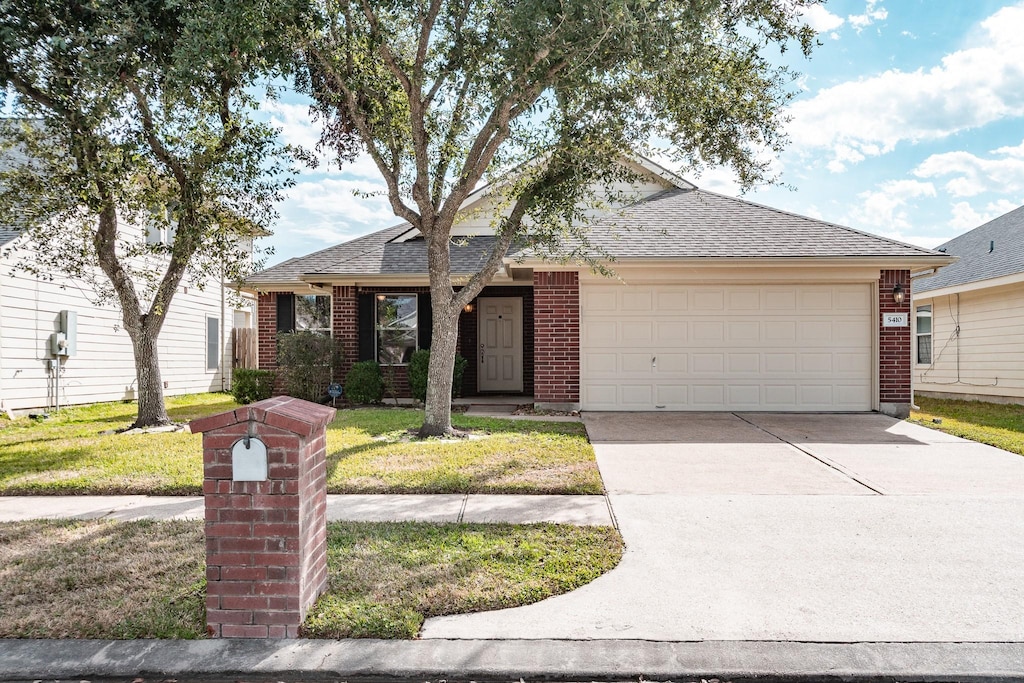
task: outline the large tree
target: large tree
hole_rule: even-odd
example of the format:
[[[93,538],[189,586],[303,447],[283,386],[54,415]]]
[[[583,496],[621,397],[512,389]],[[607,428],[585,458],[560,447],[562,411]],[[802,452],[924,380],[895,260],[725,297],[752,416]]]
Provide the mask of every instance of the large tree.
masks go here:
[[[255,123],[249,115],[256,104],[249,90],[271,76],[287,52],[281,29],[294,24],[299,5],[277,0],[8,0],[0,1],[0,86],[18,118],[4,120],[5,163],[0,174],[0,220],[24,228],[36,257],[21,264],[44,278],[58,272],[94,282],[100,297],[112,296],[121,311],[123,326],[133,344],[139,404],[136,427],[168,423],[156,344],[174,295],[186,274],[199,285],[209,277],[234,279],[249,262],[247,231],[271,221],[279,189],[286,180],[272,129]],[[161,230],[174,239],[147,239],[147,230]]]
[[[784,142],[780,110],[789,97],[790,73],[769,59],[769,47],[777,51],[793,46],[809,54],[814,34],[799,18],[808,0],[324,0],[318,25],[302,38],[303,68],[298,83],[310,94],[323,125],[322,145],[334,150],[342,162],[368,152],[384,178],[392,211],[423,234],[428,257],[433,324],[424,435],[450,433],[450,391],[459,313],[493,277],[511,245],[517,242],[571,257],[583,255],[559,251],[560,237],[572,234],[585,239],[586,210],[602,199],[595,190],[627,175],[620,155],[661,144],[680,166],[728,165],[746,187],[765,179],[764,151],[778,150]],[[451,228],[466,197],[486,177],[499,189],[504,208],[495,225],[498,239],[481,270],[464,282],[453,281],[450,265]]]

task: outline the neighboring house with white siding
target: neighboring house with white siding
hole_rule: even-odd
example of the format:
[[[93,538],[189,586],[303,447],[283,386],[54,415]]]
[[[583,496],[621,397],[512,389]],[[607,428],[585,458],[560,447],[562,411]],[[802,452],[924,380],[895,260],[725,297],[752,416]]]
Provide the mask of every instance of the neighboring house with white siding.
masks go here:
[[[916,279],[912,284],[914,328],[914,390],[919,395],[1016,403],[1024,403],[1024,207],[1020,207],[942,245],[937,249],[960,259],[932,276]]]
[[[14,411],[63,405],[136,399],[136,375],[132,347],[128,334],[123,329],[119,309],[111,303],[96,303],[96,295],[87,284],[55,273],[52,280],[40,279],[16,267],[19,262],[33,257],[31,246],[13,229],[0,227],[0,410]],[[234,288],[215,281],[200,289],[186,276],[174,297],[159,339],[159,359],[166,395],[229,390],[232,362],[231,327],[251,327],[253,317],[251,299],[239,297]],[[74,344],[68,355],[56,356],[51,347],[51,335],[61,332],[62,310],[74,313]]]

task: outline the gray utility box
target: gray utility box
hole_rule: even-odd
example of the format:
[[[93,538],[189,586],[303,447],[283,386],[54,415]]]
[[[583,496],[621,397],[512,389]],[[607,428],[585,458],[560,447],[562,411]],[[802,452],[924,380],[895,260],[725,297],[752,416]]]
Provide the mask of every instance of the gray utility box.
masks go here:
[[[59,331],[50,335],[50,351],[53,356],[75,356],[77,349],[77,312],[68,310],[62,310],[59,315],[58,321]]]

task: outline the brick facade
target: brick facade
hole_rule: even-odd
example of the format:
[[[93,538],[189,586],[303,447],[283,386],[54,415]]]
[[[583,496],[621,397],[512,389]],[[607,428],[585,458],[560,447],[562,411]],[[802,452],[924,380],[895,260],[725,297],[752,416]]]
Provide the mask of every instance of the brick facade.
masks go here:
[[[277,293],[271,292],[269,293],[259,293],[257,303],[258,367],[264,370],[271,370],[276,368],[276,340],[277,322],[276,317]]]
[[[335,286],[332,290],[332,337],[340,344],[343,355],[343,360],[334,377],[334,381],[343,382],[345,377],[358,357],[358,298],[356,288],[352,286]]]
[[[882,270],[878,285],[879,307],[880,316],[877,322],[879,326],[879,399],[881,412],[892,413],[902,413],[904,409],[909,410],[909,406],[912,401],[911,378],[911,325],[900,327],[883,327],[881,320],[886,313],[902,313],[906,315],[909,324],[911,307],[910,294],[910,272],[906,270]],[[904,293],[904,302],[898,305],[893,298],[893,289],[898,284],[902,286]]]
[[[206,557],[206,608],[208,633],[213,637],[236,638],[296,638],[308,610],[327,586],[326,549],[326,424],[334,417],[335,409],[287,397],[277,397],[191,423],[192,432],[203,432]],[[267,448],[268,479],[264,481],[232,481],[232,447],[248,433],[250,423]]]
[[[569,404],[578,405],[580,399],[579,388],[580,377],[579,276],[577,272],[534,272],[534,394],[536,402],[542,404]]]

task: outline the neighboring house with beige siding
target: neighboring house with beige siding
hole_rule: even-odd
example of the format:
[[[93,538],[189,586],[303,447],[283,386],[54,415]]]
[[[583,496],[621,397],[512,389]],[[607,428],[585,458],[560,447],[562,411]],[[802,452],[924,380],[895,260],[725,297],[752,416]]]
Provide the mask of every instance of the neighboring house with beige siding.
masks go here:
[[[16,230],[0,227],[0,410],[11,411],[46,408],[61,405],[136,399],[136,376],[132,347],[128,334],[123,330],[119,308],[109,303],[96,303],[96,295],[86,283],[55,274],[52,280],[41,279],[16,267],[19,262],[33,258],[33,251]],[[250,327],[253,319],[251,299],[239,298],[234,289],[212,281],[201,290],[186,277],[174,298],[159,340],[159,357],[166,395],[228,390],[232,364],[231,327]],[[62,311],[73,312],[73,330],[74,342],[67,355],[54,354],[50,336],[61,331]]]
[[[1020,207],[942,245],[937,249],[960,259],[932,276],[914,280],[912,284],[914,328],[914,389],[918,395],[1024,403],[1024,207]]]

